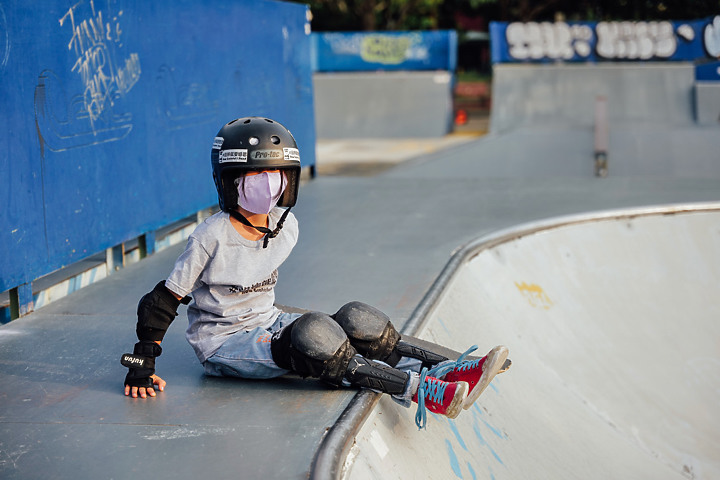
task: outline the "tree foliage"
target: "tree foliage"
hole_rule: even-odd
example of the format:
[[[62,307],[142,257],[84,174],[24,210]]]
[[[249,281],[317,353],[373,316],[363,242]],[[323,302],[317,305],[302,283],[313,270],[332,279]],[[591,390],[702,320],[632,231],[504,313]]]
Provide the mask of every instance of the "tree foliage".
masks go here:
[[[488,21],[552,21],[562,17],[568,20],[679,20],[700,18],[720,14],[720,0],[504,0],[301,0],[295,2],[309,4],[313,14],[312,27],[314,31],[390,30],[458,29],[457,16],[484,17]]]
[[[434,29],[439,27],[437,23],[437,12],[439,7],[446,0],[312,0],[299,3],[306,3],[310,5],[313,16],[313,28],[318,24],[322,30],[405,30]]]

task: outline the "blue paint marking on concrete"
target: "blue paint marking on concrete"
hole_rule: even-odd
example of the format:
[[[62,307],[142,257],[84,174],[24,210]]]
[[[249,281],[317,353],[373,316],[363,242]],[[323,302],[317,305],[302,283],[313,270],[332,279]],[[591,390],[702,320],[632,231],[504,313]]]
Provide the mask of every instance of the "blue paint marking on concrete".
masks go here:
[[[487,445],[487,443],[484,438],[480,430],[478,422],[473,424],[473,429],[481,445]]]
[[[467,464],[468,470],[473,480],[477,480],[477,476],[475,472],[470,463],[469,461]]]
[[[450,441],[446,439],[445,441],[448,453],[449,460],[453,471],[458,478],[463,478],[459,463],[456,455]]]
[[[491,467],[489,466],[488,465],[488,470],[489,476],[491,480],[495,480],[495,476],[493,471]]]
[[[447,327],[442,319],[438,317],[438,321],[439,323],[445,331],[447,333],[450,335],[453,333],[447,328]]]
[[[500,464],[504,465],[504,463],[499,456],[495,451],[495,450],[490,447],[490,451],[492,454]]]
[[[448,423],[458,442],[462,448],[466,451],[468,451],[468,449],[454,421],[448,419]]]
[[[486,421],[482,418],[479,418],[479,415],[482,415],[482,410],[478,408],[473,408],[473,415],[475,419],[473,423],[473,430],[480,444],[487,447],[491,453],[500,464],[504,465],[504,463],[497,453],[488,443],[485,439],[481,431],[480,425],[477,419],[479,419],[496,437],[503,439],[508,437],[498,429],[493,427]]]
[[[499,438],[504,439],[506,438],[503,432],[489,424],[488,422],[483,419],[482,420],[483,422],[492,432],[494,434]]]

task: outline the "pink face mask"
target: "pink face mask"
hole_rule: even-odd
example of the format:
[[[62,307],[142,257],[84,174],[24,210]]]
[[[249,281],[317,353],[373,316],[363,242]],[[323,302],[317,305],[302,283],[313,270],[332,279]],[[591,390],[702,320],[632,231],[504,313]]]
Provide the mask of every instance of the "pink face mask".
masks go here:
[[[249,212],[257,214],[268,214],[276,205],[285,188],[286,183],[284,175],[280,171],[269,172],[265,171],[254,175],[248,175],[240,178],[238,184],[238,202],[241,207]]]

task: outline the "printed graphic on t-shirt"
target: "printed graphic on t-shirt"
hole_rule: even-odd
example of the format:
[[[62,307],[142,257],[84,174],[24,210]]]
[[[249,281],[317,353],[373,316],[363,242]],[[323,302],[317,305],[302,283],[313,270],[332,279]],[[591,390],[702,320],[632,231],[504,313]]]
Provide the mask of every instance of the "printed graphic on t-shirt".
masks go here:
[[[231,293],[238,293],[243,294],[257,292],[267,292],[272,290],[277,283],[278,275],[278,269],[274,270],[269,278],[261,282],[255,284],[248,287],[240,286],[232,286],[228,287]]]

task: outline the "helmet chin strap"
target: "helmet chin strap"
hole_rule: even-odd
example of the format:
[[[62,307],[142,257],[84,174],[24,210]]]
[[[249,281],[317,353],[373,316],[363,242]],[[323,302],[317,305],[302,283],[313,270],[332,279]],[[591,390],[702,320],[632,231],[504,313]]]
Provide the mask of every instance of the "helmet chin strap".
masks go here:
[[[271,230],[265,227],[252,225],[248,219],[235,209],[228,209],[227,211],[231,216],[244,225],[253,228],[261,233],[265,234],[263,244],[263,248],[267,248],[269,239],[274,238],[279,234],[283,226],[285,220],[291,209],[287,208],[282,215],[277,224],[275,229]]]

